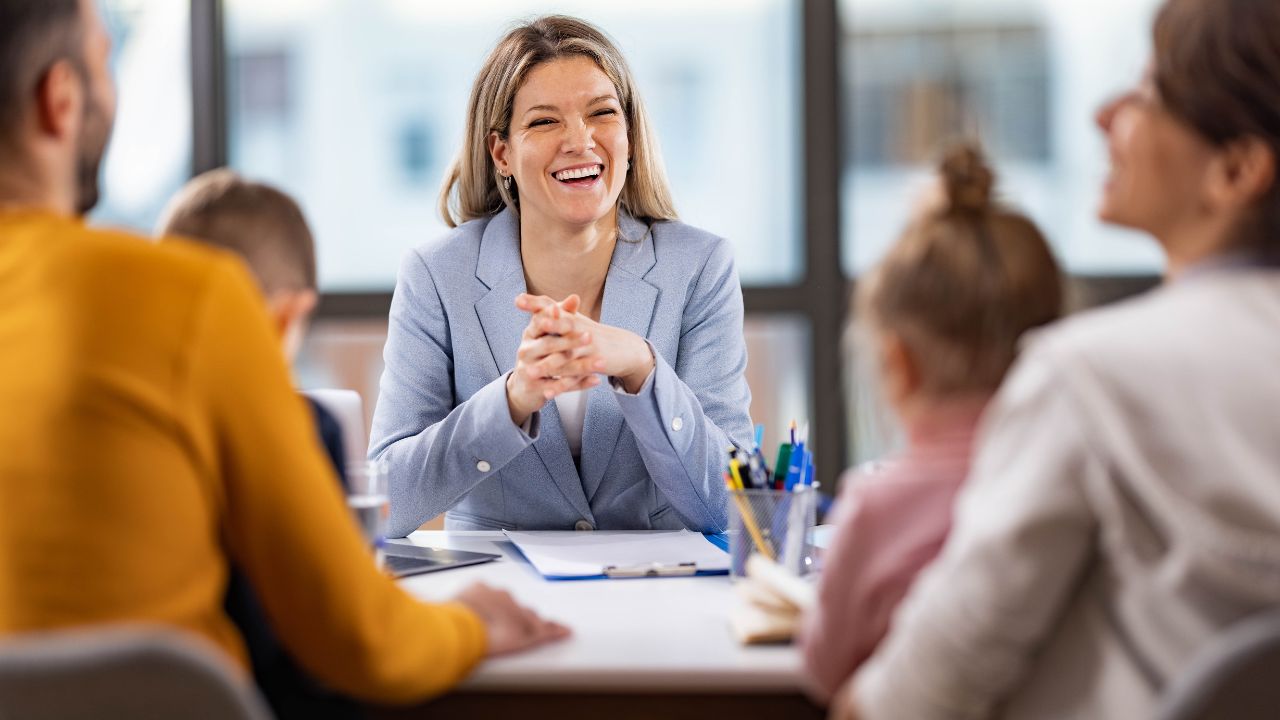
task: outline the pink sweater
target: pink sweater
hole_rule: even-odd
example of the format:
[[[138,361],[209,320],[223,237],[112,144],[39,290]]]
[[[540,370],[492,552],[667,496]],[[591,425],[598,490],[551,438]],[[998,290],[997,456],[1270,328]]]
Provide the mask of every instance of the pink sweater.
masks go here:
[[[834,542],[827,551],[817,606],[806,620],[801,642],[806,668],[816,692],[827,701],[871,654],[889,630],[894,610],[907,593],[919,572],[938,555],[950,530],[953,501],[968,472],[974,434],[985,402],[967,401],[941,406],[926,419],[908,428],[908,444],[903,454],[872,475],[851,472],[843,478],[841,495],[832,520],[837,526]]]

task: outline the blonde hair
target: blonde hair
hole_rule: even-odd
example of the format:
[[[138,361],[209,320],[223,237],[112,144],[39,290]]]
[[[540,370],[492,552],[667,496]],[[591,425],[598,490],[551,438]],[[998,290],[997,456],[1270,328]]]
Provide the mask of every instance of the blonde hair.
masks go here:
[[[172,199],[157,229],[159,236],[179,235],[236,252],[244,259],[266,295],[281,291],[315,290],[317,286],[317,264],[313,235],[298,204],[285,193],[265,184],[248,181],[228,169],[217,169],[202,174],[189,181]]]
[[[626,121],[631,154],[630,169],[619,200],[622,208],[635,217],[651,220],[671,220],[677,217],[656,140],[630,70],[621,53],[603,32],[583,20],[552,14],[526,22],[508,32],[489,55],[475,80],[468,104],[468,115],[463,145],[447,175],[438,203],[442,217],[451,228],[472,219],[490,216],[508,205],[518,212],[518,188],[507,189],[492,160],[487,143],[490,132],[508,139],[515,95],[533,68],[556,59],[575,56],[589,57],[613,83]]]
[[[898,335],[911,351],[922,375],[922,390],[936,397],[997,389],[1016,356],[1019,338],[1028,330],[1059,318],[1063,301],[1061,273],[1045,238],[1029,219],[992,202],[994,176],[976,145],[958,144],[946,153],[939,167],[942,190],[941,206],[926,210],[912,222],[867,280],[860,284],[856,309],[875,331],[888,330]]]

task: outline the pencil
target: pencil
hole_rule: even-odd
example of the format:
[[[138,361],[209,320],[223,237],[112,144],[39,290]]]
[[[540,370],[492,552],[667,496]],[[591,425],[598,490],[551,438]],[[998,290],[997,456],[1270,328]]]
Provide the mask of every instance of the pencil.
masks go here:
[[[737,504],[744,524],[751,536],[758,551],[770,560],[775,560],[775,555],[765,541],[751,513],[749,505],[744,495],[739,492],[730,492]]]

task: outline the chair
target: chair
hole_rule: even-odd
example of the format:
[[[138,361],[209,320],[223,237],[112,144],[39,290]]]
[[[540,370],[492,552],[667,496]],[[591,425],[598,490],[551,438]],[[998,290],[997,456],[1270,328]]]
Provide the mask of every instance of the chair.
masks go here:
[[[1164,694],[1156,717],[1162,720],[1199,720],[1269,718],[1280,718],[1280,611],[1267,611],[1242,620],[1222,633],[1193,659],[1187,671],[1173,682]]]
[[[99,628],[62,630],[18,635],[0,640],[0,718],[19,720],[88,720],[92,718],[125,718],[143,720],[180,717],[190,720],[270,720],[272,714],[247,677],[239,676],[225,659],[204,644],[177,631],[148,626],[115,626]]]
[[[304,391],[304,395],[318,404],[335,417],[342,430],[343,438],[343,450],[348,463],[355,462],[366,457],[368,450],[368,440],[361,396],[356,391],[343,389],[317,389]]]

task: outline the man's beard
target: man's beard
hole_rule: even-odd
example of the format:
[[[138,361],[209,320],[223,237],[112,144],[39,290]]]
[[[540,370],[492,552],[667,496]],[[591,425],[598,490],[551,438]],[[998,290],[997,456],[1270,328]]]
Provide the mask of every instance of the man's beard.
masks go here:
[[[82,131],[79,138],[76,162],[76,211],[78,215],[84,216],[96,206],[100,198],[100,168],[110,134],[111,121],[99,105],[91,100],[86,105]]]

